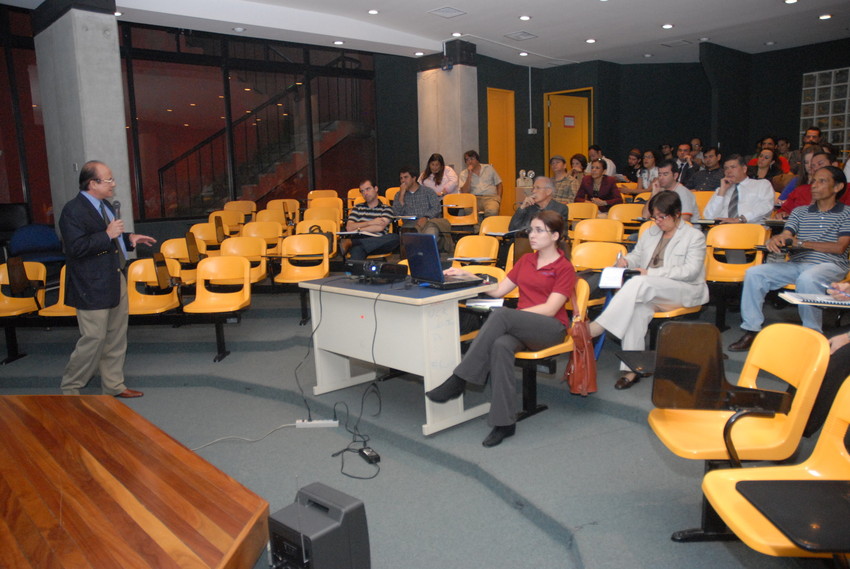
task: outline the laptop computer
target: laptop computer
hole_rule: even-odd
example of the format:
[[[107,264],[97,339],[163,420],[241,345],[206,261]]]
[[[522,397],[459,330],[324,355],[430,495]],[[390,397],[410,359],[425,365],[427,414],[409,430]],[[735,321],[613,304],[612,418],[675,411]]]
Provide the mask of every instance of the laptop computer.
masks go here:
[[[427,284],[432,287],[443,290],[449,290],[480,285],[483,281],[481,277],[467,276],[458,276],[446,277],[443,273],[436,239],[436,235],[408,232],[402,234],[402,240],[407,256],[411,278],[413,282]]]

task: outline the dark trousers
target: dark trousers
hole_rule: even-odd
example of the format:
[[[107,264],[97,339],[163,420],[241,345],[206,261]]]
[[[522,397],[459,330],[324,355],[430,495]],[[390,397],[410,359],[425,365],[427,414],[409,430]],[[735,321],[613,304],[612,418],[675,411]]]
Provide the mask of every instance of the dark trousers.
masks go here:
[[[399,238],[397,234],[388,234],[377,237],[366,237],[352,240],[352,244],[349,253],[350,260],[362,260],[366,259],[368,255],[377,254],[391,253],[397,249],[399,244]]]
[[[525,349],[538,350],[565,341],[565,326],[555,318],[518,310],[499,308],[492,312],[460,363],[453,371],[456,375],[473,384],[484,385],[489,374],[491,383],[491,407],[488,419],[489,426],[506,426],[516,423],[517,399],[514,354]]]

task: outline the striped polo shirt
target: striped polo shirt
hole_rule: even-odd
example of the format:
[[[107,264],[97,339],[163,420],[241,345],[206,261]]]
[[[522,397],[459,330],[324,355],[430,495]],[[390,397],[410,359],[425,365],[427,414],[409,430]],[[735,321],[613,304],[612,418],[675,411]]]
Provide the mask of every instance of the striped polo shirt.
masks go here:
[[[836,242],[841,236],[850,236],[850,209],[839,201],[832,209],[823,212],[819,210],[816,203],[809,206],[801,206],[794,209],[785,225],[785,229],[789,231],[801,241]],[[816,264],[826,262],[835,264],[845,270],[850,269],[846,250],[841,254],[834,254],[815,251],[805,251],[794,254],[790,260],[796,262]]]
[[[348,221],[360,222],[371,221],[380,217],[393,218],[393,208],[380,202],[373,208],[369,207],[364,201],[354,206],[354,207],[349,213]],[[387,234],[388,226],[380,233]]]

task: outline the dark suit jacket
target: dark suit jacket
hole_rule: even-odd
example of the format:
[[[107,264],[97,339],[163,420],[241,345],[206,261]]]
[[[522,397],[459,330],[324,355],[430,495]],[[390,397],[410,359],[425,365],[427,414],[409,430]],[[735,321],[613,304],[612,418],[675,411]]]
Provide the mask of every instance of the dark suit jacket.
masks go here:
[[[603,175],[598,197],[593,195],[593,181],[592,176],[588,175],[584,177],[576,194],[575,201],[578,202],[591,201],[591,198],[596,197],[606,202],[607,205],[599,207],[599,212],[607,212],[611,205],[623,203],[622,197],[616,185],[615,177]]]
[[[84,195],[78,194],[75,198],[68,202],[63,209],[59,223],[66,256],[66,304],[84,310],[92,310],[113,308],[117,306],[120,298],[121,273],[117,246],[106,234],[106,225],[101,214]],[[124,233],[123,238],[128,252],[132,249],[129,240],[129,233]],[[112,206],[107,201],[107,206],[112,212]]]

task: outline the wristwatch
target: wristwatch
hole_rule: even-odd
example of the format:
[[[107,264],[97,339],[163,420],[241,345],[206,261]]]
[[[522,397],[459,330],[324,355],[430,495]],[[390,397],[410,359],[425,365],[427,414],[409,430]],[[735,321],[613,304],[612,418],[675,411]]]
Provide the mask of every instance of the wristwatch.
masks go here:
[[[745,216],[743,215],[739,215],[738,218],[739,219],[741,223],[746,223],[747,221]]]

